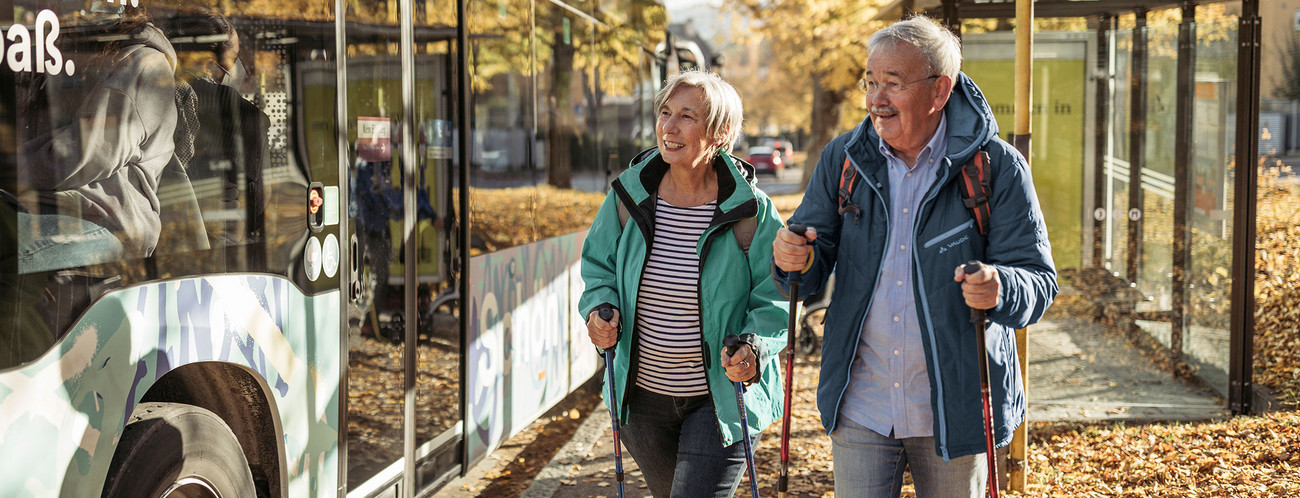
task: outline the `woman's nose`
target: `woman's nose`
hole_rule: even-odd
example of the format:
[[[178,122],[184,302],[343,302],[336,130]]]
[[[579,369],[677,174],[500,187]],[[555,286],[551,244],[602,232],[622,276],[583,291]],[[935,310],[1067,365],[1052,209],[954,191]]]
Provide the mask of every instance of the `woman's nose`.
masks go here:
[[[674,130],[677,125],[677,121],[675,117],[669,116],[661,119],[660,122],[660,127],[663,131],[667,131]]]

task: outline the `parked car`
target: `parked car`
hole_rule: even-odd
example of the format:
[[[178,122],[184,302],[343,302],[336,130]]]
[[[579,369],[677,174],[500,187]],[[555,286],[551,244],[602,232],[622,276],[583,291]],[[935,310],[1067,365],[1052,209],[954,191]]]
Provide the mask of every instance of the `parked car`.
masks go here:
[[[781,151],[765,146],[754,146],[749,149],[746,161],[756,168],[756,173],[762,174],[769,173],[779,177],[783,171],[785,166]]]
[[[788,157],[791,152],[793,152],[793,148],[790,141],[783,137],[763,137],[758,140],[757,146],[762,146],[769,147],[780,152],[783,157]]]

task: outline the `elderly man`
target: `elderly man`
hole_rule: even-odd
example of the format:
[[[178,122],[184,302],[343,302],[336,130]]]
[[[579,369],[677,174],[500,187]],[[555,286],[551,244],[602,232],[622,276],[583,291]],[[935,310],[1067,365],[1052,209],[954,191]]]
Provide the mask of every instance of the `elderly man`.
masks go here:
[[[818,401],[823,423],[833,441],[836,496],[898,497],[905,467],[910,467],[918,497],[982,496],[987,477],[976,336],[969,308],[986,309],[990,322],[983,348],[989,360],[995,445],[1008,445],[1014,429],[1024,421],[1026,402],[1017,364],[1013,331],[1040,320],[1058,291],[1045,225],[1024,157],[998,137],[994,115],[976,84],[960,71],[961,53],[957,38],[925,17],[914,17],[879,31],[870,40],[866,75],[860,85],[867,95],[870,115],[863,123],[825,146],[802,203],[788,222],[811,227],[802,237],[784,228],[773,243],[774,279],[782,290],[799,278],[801,298],[819,292],[833,269],[839,272],[826,322]],[[961,169],[981,151],[987,152],[992,226],[984,236],[962,198]],[[848,198],[841,198],[841,179],[851,167],[858,178]],[[966,275],[959,267],[971,259],[984,262],[979,271]]]

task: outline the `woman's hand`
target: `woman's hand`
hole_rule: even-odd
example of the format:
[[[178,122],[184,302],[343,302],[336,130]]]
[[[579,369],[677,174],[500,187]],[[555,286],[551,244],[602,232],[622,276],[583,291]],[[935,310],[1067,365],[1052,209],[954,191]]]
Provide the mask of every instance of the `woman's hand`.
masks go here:
[[[618,336],[618,325],[620,315],[619,310],[613,308],[613,318],[609,321],[602,320],[599,316],[599,309],[590,312],[586,324],[589,336],[593,344],[602,350],[610,348],[617,344]]]
[[[743,344],[736,348],[735,355],[728,355],[726,348],[722,348],[720,355],[723,366],[729,379],[735,382],[745,382],[755,377],[757,373],[757,358],[750,346],[747,344]]]

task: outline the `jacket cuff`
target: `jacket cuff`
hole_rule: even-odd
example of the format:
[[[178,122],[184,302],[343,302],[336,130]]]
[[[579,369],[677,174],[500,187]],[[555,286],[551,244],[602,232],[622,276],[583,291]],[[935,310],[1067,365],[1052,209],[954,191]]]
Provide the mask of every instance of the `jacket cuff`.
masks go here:
[[[756,357],[755,364],[755,372],[754,376],[743,382],[748,386],[760,380],[762,376],[761,366],[766,356],[765,351],[762,351],[759,345],[757,336],[753,333],[746,333],[739,335],[739,340],[737,344],[741,344],[748,345],[751,349]]]

